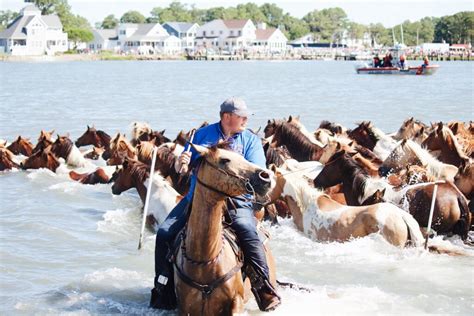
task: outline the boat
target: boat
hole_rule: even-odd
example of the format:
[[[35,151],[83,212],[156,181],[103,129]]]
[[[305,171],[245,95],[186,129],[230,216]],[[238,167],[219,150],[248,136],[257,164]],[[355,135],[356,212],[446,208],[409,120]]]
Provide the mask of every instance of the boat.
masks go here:
[[[432,75],[439,69],[439,65],[424,64],[417,66],[409,66],[405,64],[402,68],[400,60],[400,56],[405,55],[406,46],[402,44],[398,44],[389,50],[392,57],[392,66],[388,67],[378,67],[375,65],[373,60],[369,65],[368,63],[362,64],[356,64],[356,70],[357,74],[365,74],[388,75]]]

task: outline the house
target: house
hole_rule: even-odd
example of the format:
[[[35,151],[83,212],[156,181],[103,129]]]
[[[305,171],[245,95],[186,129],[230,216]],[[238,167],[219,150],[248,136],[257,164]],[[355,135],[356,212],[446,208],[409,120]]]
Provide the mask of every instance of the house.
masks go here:
[[[240,50],[247,49],[251,47],[256,37],[255,30],[256,32],[256,27],[250,19],[236,20],[227,20],[217,19],[219,20],[214,20],[207,23],[198,28],[195,44],[196,48],[213,48],[217,50],[226,50],[230,52],[234,52]]]
[[[95,52],[103,50],[119,51],[120,47],[118,44],[118,36],[117,29],[93,29],[92,32],[94,36],[94,40],[88,43],[88,47],[91,52]]]
[[[170,36],[166,30],[158,23],[136,24],[125,23],[118,26],[118,40],[117,45],[120,46],[122,51],[127,52],[143,54],[152,54],[156,53],[167,54],[177,54],[181,52],[181,40],[177,37],[172,35]]]
[[[67,49],[68,35],[62,31],[63,27],[59,18],[56,14],[50,15],[41,15],[41,11],[34,5],[28,5],[21,10],[19,16],[12,22],[8,26],[4,31],[0,33],[0,52],[15,55],[35,55],[54,54],[58,52],[65,52]]]
[[[181,47],[184,51],[185,49],[189,50],[194,50],[195,44],[194,46],[196,34],[199,27],[197,23],[173,22],[167,22],[163,24],[163,28],[171,35],[177,37],[181,40]]]
[[[256,33],[256,37],[253,43],[253,51],[259,52],[274,53],[281,53],[286,51],[288,41],[285,35],[278,29],[272,27],[268,28],[265,23],[261,23],[257,25]]]

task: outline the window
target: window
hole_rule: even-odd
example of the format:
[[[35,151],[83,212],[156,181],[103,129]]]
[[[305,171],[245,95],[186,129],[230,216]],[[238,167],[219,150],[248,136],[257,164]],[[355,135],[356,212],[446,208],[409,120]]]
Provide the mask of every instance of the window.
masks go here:
[[[97,49],[102,49],[102,44],[97,44]]]
[[[219,34],[222,35],[223,33],[222,29],[221,31],[220,29]]]
[[[94,48],[94,44],[89,44],[89,47],[92,51]]]
[[[203,31],[203,37],[206,37],[206,31]]]
[[[238,32],[238,36],[241,36],[242,35],[242,31],[240,29]]]
[[[121,35],[125,35],[126,33],[126,31],[124,30],[120,30],[119,34]]]
[[[214,31],[212,29],[211,31],[211,35],[214,35]]]
[[[231,30],[230,33],[231,37],[233,34],[233,30]]]

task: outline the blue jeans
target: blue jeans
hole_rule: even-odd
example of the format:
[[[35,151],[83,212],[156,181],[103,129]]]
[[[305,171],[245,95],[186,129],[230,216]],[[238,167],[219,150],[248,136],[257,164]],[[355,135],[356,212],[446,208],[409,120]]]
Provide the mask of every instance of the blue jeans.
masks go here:
[[[266,279],[269,280],[269,271],[262,242],[260,241],[256,227],[256,219],[253,213],[252,204],[249,202],[233,199],[233,203],[228,203],[229,214],[232,221],[230,226],[235,232],[239,240],[239,244],[243,251],[246,263],[252,265],[253,268]],[[170,264],[166,259],[170,244],[172,243],[179,232],[185,225],[187,220],[187,210],[188,200],[184,197],[183,200],[175,206],[166,219],[160,226],[156,235],[155,254],[155,277],[162,275],[170,278],[172,271]]]

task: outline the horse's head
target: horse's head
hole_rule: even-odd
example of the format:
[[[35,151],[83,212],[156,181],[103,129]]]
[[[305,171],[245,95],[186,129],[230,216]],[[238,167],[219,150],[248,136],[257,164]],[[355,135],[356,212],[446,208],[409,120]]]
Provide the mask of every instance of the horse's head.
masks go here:
[[[40,151],[42,151],[47,148],[47,147],[53,143],[52,139],[52,135],[54,132],[54,130],[50,132],[47,132],[43,130],[41,130],[40,135],[38,139],[38,142],[34,148],[32,152],[33,153]]]
[[[91,152],[88,153],[84,155],[84,157],[89,159],[96,160],[104,153],[105,149],[102,147],[96,147],[94,146]]]
[[[431,151],[439,150],[442,148],[443,144],[447,142],[448,141],[447,139],[449,136],[447,132],[447,127],[444,126],[442,122],[438,122],[440,123],[435,124],[433,129],[426,139],[422,142],[422,146],[426,148]]]
[[[361,123],[357,127],[348,133],[348,137],[355,140],[358,144],[367,148],[371,150],[373,150],[377,142],[377,140],[375,136],[372,131],[372,123],[369,121],[365,121]]]
[[[408,144],[410,141],[404,139],[397,145],[379,167],[379,176],[387,176],[387,174],[391,172],[396,173],[410,164],[415,164],[419,165],[420,161],[416,154]]]
[[[246,160],[240,155],[232,151],[221,149],[216,146],[210,148],[194,145],[191,146],[201,155],[201,163],[197,177],[199,183],[211,190],[227,196],[237,196],[245,193],[255,195],[256,198],[264,196],[271,187],[272,176],[269,172]]]
[[[76,140],[75,145],[78,147],[89,145],[93,145],[97,147],[101,147],[105,145],[103,144],[102,144],[101,140],[98,134],[97,135],[97,130],[93,127],[91,127],[87,126],[87,130]]]
[[[13,153],[9,150],[6,148],[0,148],[0,171],[6,170],[18,167],[18,166],[13,160]]]
[[[154,141],[155,145],[158,146],[171,141],[168,137],[164,136],[165,130],[161,130],[163,131],[154,131],[150,134],[150,141]]]
[[[144,164],[140,162],[131,160],[125,158],[122,165],[122,168],[117,169],[111,178],[110,182],[113,181],[114,183],[112,186],[112,194],[118,195],[138,185],[143,183],[149,175],[149,168]]]
[[[334,134],[338,134],[339,135],[347,133],[347,129],[342,126],[342,125],[335,123],[330,122],[326,120],[322,120],[324,121],[321,121],[319,128],[328,130]]]
[[[19,137],[6,148],[12,152],[12,153],[16,155],[21,154],[26,156],[30,156],[32,154],[33,150],[33,146],[29,139],[18,136]]]
[[[398,140],[407,139],[413,139],[417,138],[423,140],[424,133],[427,126],[421,122],[411,117],[403,122],[397,133],[394,137],[394,139]]]
[[[386,201],[384,198],[385,193],[386,189],[380,190],[378,189],[362,203],[361,204],[362,206],[371,205],[379,203],[386,202]]]
[[[128,141],[124,136],[119,133],[115,137],[110,144],[110,148],[109,157],[107,161],[107,165],[117,165],[122,164],[124,158],[127,157],[131,159],[136,159],[135,149]]]
[[[46,168],[54,172],[59,167],[60,163],[56,156],[51,152],[50,147],[43,150],[38,151],[23,161],[20,165],[22,169],[33,169]]]
[[[353,142],[347,145],[342,143],[338,141],[332,140],[334,141],[330,141],[323,147],[323,151],[321,157],[319,158],[319,162],[326,164],[329,160],[335,153],[340,151],[343,150],[352,155],[357,153],[357,151],[352,148]]]
[[[264,137],[267,138],[274,134],[275,132],[276,127],[278,123],[275,119],[271,120],[268,120],[267,124],[265,127],[263,131],[264,133]]]
[[[335,153],[328,161],[313,182],[316,188],[325,188],[333,186],[342,182],[343,180],[343,174],[344,170],[343,165],[343,159],[350,159],[350,156],[346,154],[345,150],[340,150]]]

